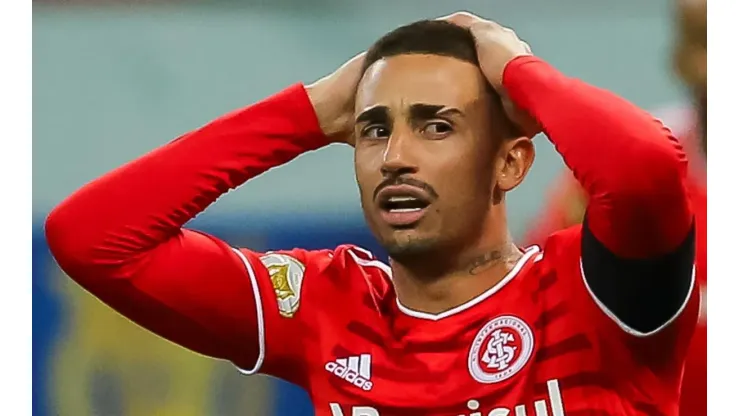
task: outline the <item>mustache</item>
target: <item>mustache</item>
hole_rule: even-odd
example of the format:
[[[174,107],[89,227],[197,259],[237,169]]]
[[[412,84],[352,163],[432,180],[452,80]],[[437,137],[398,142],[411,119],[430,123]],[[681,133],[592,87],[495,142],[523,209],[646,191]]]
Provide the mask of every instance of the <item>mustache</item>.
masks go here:
[[[373,195],[373,200],[377,199],[377,195],[385,188],[391,186],[406,185],[415,187],[421,189],[430,196],[433,201],[439,198],[439,196],[432,186],[420,180],[404,176],[390,176],[383,180],[375,189]]]

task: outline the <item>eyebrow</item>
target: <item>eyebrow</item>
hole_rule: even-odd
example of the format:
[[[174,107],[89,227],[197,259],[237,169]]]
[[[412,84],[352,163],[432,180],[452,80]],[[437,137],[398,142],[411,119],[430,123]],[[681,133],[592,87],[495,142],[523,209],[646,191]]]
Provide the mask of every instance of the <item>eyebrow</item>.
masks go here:
[[[434,118],[444,114],[449,114],[462,115],[462,112],[457,108],[440,105],[435,105],[420,103],[410,105],[409,114],[411,119],[421,120],[425,120]]]
[[[462,111],[456,108],[442,105],[437,105],[422,103],[411,104],[409,111],[409,115],[410,119],[421,120],[431,119],[443,114],[462,115]],[[357,124],[365,122],[387,122],[390,118],[390,109],[386,106],[379,105],[367,109],[362,112],[356,117],[355,122]]]
[[[386,106],[378,105],[365,110],[356,117],[355,122],[357,124],[365,122],[387,122],[390,118],[390,109]]]

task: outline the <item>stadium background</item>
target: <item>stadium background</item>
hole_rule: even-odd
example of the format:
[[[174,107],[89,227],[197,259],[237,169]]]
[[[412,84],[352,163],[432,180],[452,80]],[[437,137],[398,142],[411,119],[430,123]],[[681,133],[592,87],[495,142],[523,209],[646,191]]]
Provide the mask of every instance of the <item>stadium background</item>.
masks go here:
[[[409,21],[466,9],[488,16],[516,29],[535,51],[567,73],[616,92],[646,108],[656,109],[680,103],[681,91],[668,70],[671,35],[670,0],[485,0],[472,1],[416,0],[263,0],[184,2],[100,0],[56,1],[35,1],[33,17],[33,206],[35,217],[33,251],[33,385],[34,415],[91,416],[312,415],[307,396],[298,388],[270,378],[240,376],[229,364],[198,357],[147,333],[112,312],[64,278],[49,255],[43,236],[43,218],[56,203],[87,181],[227,111],[255,101],[297,81],[311,81],[327,73],[387,31]],[[302,157],[287,166],[276,169],[224,197],[191,225],[215,234],[232,243],[262,250],[293,247],[322,248],[350,242],[381,252],[364,228],[353,177],[351,148],[334,146]],[[546,141],[539,140],[537,162],[526,183],[509,198],[510,221],[516,237],[521,235],[563,164]]]

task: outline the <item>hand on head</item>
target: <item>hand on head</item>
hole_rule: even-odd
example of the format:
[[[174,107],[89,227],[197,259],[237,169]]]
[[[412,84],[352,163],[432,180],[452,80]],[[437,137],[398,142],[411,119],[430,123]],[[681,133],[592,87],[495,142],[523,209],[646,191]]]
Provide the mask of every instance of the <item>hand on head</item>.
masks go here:
[[[438,20],[443,20],[468,29],[474,36],[481,70],[488,81],[501,97],[503,105],[509,119],[517,125],[526,136],[531,137],[542,131],[537,122],[528,114],[516,107],[511,101],[503,85],[503,79],[505,68],[510,62],[518,57],[532,55],[531,47],[518,37],[514,31],[499,24],[467,12],[459,12],[439,18]]]
[[[323,133],[333,142],[344,142],[354,146],[354,137],[352,133],[354,124],[354,109],[355,93],[359,82],[362,77],[362,69],[366,53],[362,52],[346,62],[334,72],[306,87],[309,97],[316,112]]]
[[[527,136],[532,137],[541,130],[537,124],[530,116],[519,109],[509,100],[503,85],[503,74],[508,63],[520,56],[533,55],[530,46],[518,37],[514,31],[499,24],[467,12],[458,12],[438,19],[469,29],[476,41],[476,46],[480,68],[484,76],[501,97],[506,114]],[[352,58],[332,73],[306,87],[310,99],[315,109],[322,131],[333,142],[343,142],[354,146],[355,142],[353,132],[354,102],[356,89],[363,75],[363,64],[367,53],[363,52]]]
[[[481,70],[491,85],[500,93],[504,92],[502,84],[504,70],[507,64],[514,59],[520,56],[532,55],[531,49],[527,43],[521,40],[513,30],[502,26],[495,22],[483,19],[475,15],[465,12],[459,12],[438,19],[469,29],[475,38]]]

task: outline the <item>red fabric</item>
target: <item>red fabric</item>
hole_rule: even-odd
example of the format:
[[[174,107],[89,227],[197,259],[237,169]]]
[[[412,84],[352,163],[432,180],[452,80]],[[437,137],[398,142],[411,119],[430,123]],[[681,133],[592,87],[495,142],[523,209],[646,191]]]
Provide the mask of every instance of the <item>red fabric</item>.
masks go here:
[[[677,247],[687,236],[693,219],[686,188],[687,160],[678,141],[665,126],[650,115],[612,93],[564,76],[539,58],[526,56],[517,58],[506,67],[503,83],[513,102],[535,118],[589,196],[587,214],[591,231],[612,252],[622,257],[645,258],[666,253]]]
[[[229,359],[250,368],[257,356],[255,304],[252,285],[244,264],[226,243],[211,236],[180,228],[223,194],[262,172],[326,143],[304,88],[298,84],[272,98],[224,116],[182,137],[91,182],[61,203],[48,217],[45,230],[49,247],[62,269],[73,279],[104,302],[132,320],[156,333],[188,348],[210,356]]]
[[[707,316],[706,312],[707,300],[706,296],[707,284],[707,195],[705,183],[695,182],[691,187],[692,203],[696,218],[697,230],[696,276],[702,295],[702,305],[700,317],[691,343],[686,361],[682,387],[680,416],[705,416],[707,412]]]
[[[681,392],[680,407],[680,416],[707,416],[707,327],[705,311],[703,311],[704,316],[700,320],[695,330],[691,343],[685,365],[684,374]],[[706,296],[706,287],[702,287],[702,296]],[[706,298],[702,298],[702,302],[706,302]]]
[[[398,306],[388,267],[359,248],[346,246],[324,251],[293,250],[265,256],[244,251],[259,282],[265,322],[266,353],[262,372],[292,381],[309,391],[317,416],[364,414],[437,416],[480,414],[514,414],[519,407],[534,415],[536,406],[545,408],[550,416],[578,414],[585,415],[623,416],[629,414],[676,415],[682,362],[698,311],[698,290],[694,291],[687,306],[676,320],[657,334],[643,339],[629,334],[603,312],[588,292],[580,273],[580,227],[576,227],[550,236],[542,251],[532,247],[500,284],[463,305],[438,315],[416,314]],[[286,275],[300,274],[300,288],[294,313],[287,317],[280,313],[280,302],[292,297],[275,295],[277,273],[269,264],[287,265]],[[470,367],[476,365],[487,380],[477,381]],[[521,326],[511,325],[511,316],[525,323]],[[368,364],[364,372],[358,363],[364,359]],[[496,352],[496,336],[504,353]],[[523,336],[532,341],[530,352]],[[487,353],[493,366],[482,360]]]
[[[707,197],[706,186],[703,181],[704,175],[700,170],[697,177],[690,178],[688,187],[696,223],[696,277],[702,297],[702,312],[687,354],[681,394],[680,416],[705,416],[707,412],[707,318],[706,313],[707,263]],[[567,171],[552,190],[553,197],[528,233],[525,240],[528,244],[544,244],[548,236],[560,229],[565,229],[580,221],[577,217],[582,210],[578,207],[582,202],[580,196],[583,192]],[[579,198],[575,202],[572,198]]]
[[[680,416],[705,416],[707,412],[707,327],[706,306],[707,268],[707,198],[705,164],[699,152],[690,150],[697,147],[691,132],[687,132],[682,141],[691,156],[691,167],[688,188],[696,226],[696,277],[702,297],[702,312],[687,354],[681,393]],[[526,244],[543,244],[552,233],[579,223],[582,219],[583,207],[588,197],[570,172],[565,172],[552,188],[551,195],[543,211],[525,236]]]

